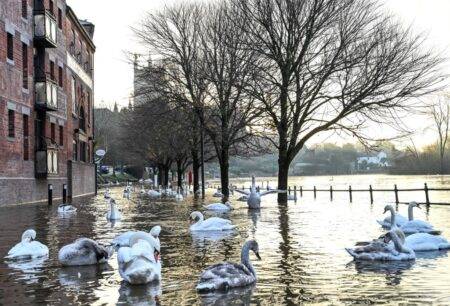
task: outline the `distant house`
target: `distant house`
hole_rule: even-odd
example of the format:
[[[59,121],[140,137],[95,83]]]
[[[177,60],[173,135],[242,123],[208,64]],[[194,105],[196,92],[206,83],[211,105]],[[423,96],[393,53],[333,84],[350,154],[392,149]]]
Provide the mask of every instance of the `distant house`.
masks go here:
[[[357,168],[360,170],[365,170],[376,167],[390,167],[390,165],[387,159],[387,155],[385,152],[381,151],[375,156],[366,156],[358,157],[357,160]]]

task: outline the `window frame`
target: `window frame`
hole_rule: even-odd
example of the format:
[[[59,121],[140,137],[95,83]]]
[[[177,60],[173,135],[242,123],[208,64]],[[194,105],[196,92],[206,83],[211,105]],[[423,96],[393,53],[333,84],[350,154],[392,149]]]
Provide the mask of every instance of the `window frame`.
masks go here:
[[[8,138],[15,138],[15,111],[11,109],[8,109]]]
[[[7,32],[7,39],[6,46],[7,50],[6,51],[7,59],[13,62],[14,62],[14,35],[11,33]]]

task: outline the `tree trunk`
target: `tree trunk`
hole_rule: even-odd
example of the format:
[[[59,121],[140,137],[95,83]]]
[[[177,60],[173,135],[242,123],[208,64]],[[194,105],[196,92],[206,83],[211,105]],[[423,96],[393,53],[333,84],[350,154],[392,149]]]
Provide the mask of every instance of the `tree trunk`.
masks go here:
[[[287,150],[287,146],[285,142],[284,144],[280,145],[279,149],[278,168],[278,189],[281,190],[285,190],[287,191],[288,187],[288,176],[290,161],[288,157]],[[281,204],[287,204],[287,192],[286,192],[284,193],[278,193],[278,203]]]
[[[199,160],[198,151],[196,150],[192,150],[191,155],[192,153],[192,158],[193,180],[193,184],[194,196],[196,197],[198,196],[197,192],[199,189],[199,174],[200,164]]]
[[[163,184],[165,188],[168,188],[169,184],[170,167],[166,166],[165,165],[163,169],[164,175]]]
[[[224,203],[228,201],[229,197],[229,154],[228,149],[222,149],[221,154],[221,158],[219,159],[220,163],[221,181],[221,186],[222,190],[221,191],[223,195],[223,199],[222,200]]]
[[[182,168],[182,162],[179,160],[178,159],[176,163],[177,165],[177,184],[181,191],[183,184],[183,172],[184,172]]]
[[[157,172],[158,177],[156,178],[158,178],[158,182],[154,182],[155,184],[157,183],[157,185],[155,185],[155,187],[162,186],[163,184],[163,167],[160,165],[158,165],[158,174]]]

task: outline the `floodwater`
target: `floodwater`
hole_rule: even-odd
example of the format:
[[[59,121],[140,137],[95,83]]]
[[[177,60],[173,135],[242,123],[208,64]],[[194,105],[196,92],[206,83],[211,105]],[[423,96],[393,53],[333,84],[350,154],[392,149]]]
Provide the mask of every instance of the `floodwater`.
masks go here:
[[[123,214],[122,220],[114,225],[106,221],[107,206],[102,196],[74,204],[79,208],[77,214],[69,218],[58,217],[57,206],[37,205],[0,207],[0,305],[50,304],[99,305],[121,304],[162,305],[242,305],[355,304],[390,303],[450,305],[450,259],[448,252],[419,253],[416,261],[401,263],[355,263],[345,250],[356,242],[378,237],[383,231],[376,222],[382,215],[384,205],[395,201],[393,192],[374,194],[375,203],[371,206],[368,193],[353,193],[353,203],[349,203],[348,193],[336,193],[332,203],[327,192],[317,194],[317,199],[308,191],[296,202],[290,201],[287,207],[278,207],[275,194],[264,197],[261,211],[249,211],[244,203],[236,201],[237,194],[232,199],[235,210],[222,216],[237,224],[237,230],[226,235],[191,235],[188,231],[188,215],[195,210],[201,210],[201,203],[196,203],[190,198],[182,202],[164,200],[154,201],[139,197],[136,192],[130,201],[122,199],[122,188],[113,188],[112,193],[119,203]],[[116,253],[108,263],[101,266],[62,268],[57,262],[57,253],[62,246],[80,237],[89,237],[107,244],[119,233],[130,230],[148,230],[158,223],[163,229],[160,237],[162,246],[163,280],[160,286],[130,286],[122,283],[118,270]],[[194,289],[201,271],[209,265],[222,261],[239,261],[241,243],[250,238],[259,241],[261,261],[250,255],[259,277],[255,286],[222,294],[198,295]],[[450,186],[450,177],[398,176],[371,175],[367,176],[306,177],[291,178],[290,184],[310,188],[315,185],[319,188],[347,188],[350,183],[353,189],[367,188],[370,183],[375,188],[392,188],[395,183],[400,188],[421,188],[426,181],[430,188]],[[33,227],[37,232],[37,240],[47,245],[51,256],[46,260],[27,262],[10,262],[3,259],[11,246],[18,242],[23,231]],[[450,206],[433,206],[414,213],[416,218],[427,220],[450,239]],[[400,193],[400,201],[424,201],[424,192]],[[450,202],[450,192],[430,192],[431,202]],[[406,216],[406,205],[399,204],[398,210]],[[249,184],[249,180],[238,180],[237,185]],[[210,197],[206,202],[211,203],[215,200]]]

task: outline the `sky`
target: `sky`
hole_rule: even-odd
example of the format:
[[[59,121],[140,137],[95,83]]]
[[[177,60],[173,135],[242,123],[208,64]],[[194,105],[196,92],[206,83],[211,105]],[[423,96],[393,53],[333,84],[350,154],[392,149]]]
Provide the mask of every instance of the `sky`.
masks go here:
[[[67,0],[68,5],[73,8],[79,19],[87,19],[95,24],[94,42],[97,48],[95,56],[95,107],[107,106],[112,107],[116,101],[119,107],[128,105],[129,98],[132,92],[133,80],[133,71],[132,66],[127,56],[127,52],[132,52],[139,49],[139,44],[133,34],[131,27],[139,25],[146,12],[155,11],[164,7],[164,5],[187,0],[129,0],[125,2],[121,0]],[[396,15],[407,26],[412,25],[414,31],[423,32],[428,36],[429,46],[435,49],[447,58],[450,54],[450,17],[450,0],[385,0],[386,9]],[[420,134],[417,141],[424,144],[427,140],[427,136]],[[450,74],[450,63],[445,68],[445,72]]]

